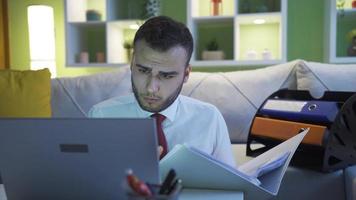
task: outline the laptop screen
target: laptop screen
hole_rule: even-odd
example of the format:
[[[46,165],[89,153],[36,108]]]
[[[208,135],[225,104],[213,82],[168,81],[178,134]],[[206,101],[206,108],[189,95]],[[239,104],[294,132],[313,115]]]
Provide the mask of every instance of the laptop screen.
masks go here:
[[[1,130],[0,135],[0,171],[8,200],[54,199],[84,199],[88,200],[107,199],[127,199],[123,187],[125,180],[125,171],[130,167],[142,180],[153,183],[159,183],[157,145],[154,120],[150,119],[52,119],[0,119]]]

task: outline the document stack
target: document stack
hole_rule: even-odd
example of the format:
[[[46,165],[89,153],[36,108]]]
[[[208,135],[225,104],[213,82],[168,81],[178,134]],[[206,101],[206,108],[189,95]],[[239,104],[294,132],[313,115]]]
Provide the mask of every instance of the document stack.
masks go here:
[[[291,137],[304,128],[310,128],[309,134],[307,134],[298,148],[290,164],[294,165],[325,172],[329,172],[344,168],[348,166],[356,164],[356,97],[356,93],[350,92],[325,92],[323,97],[317,99],[311,96],[308,91],[292,90],[279,90],[266,99],[258,110],[253,120],[250,128],[246,151],[247,156],[256,156],[268,150]],[[255,143],[263,144],[261,148],[252,148]]]

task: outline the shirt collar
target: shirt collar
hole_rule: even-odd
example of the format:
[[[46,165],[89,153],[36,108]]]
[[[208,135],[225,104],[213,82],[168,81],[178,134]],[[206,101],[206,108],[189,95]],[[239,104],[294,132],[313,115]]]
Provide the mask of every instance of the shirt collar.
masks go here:
[[[164,110],[160,112],[159,113],[165,116],[169,121],[173,122],[176,116],[178,106],[180,95],[178,95],[178,96],[174,102],[168,107]],[[141,113],[142,116],[146,118],[150,117],[154,113],[143,110],[139,105],[136,99],[134,100],[136,100],[138,112]]]

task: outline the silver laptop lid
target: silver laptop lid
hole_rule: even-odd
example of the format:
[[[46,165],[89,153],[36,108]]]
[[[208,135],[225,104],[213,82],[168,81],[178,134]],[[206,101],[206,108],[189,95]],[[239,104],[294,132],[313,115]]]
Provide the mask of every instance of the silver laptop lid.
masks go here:
[[[122,186],[126,169],[130,168],[143,180],[154,183],[159,183],[157,144],[154,123],[152,119],[0,119],[0,170],[8,200],[39,200],[43,199],[60,200],[99,200],[115,200],[126,199]]]

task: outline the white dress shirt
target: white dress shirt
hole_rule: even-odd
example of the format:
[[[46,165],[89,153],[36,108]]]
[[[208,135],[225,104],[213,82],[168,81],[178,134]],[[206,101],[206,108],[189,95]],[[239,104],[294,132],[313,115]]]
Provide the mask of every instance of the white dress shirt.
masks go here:
[[[215,106],[186,96],[179,95],[177,99],[166,109],[160,112],[162,115],[166,116],[166,120],[162,123],[164,134],[165,134],[168,146],[168,150],[170,150],[177,144],[187,144],[196,148],[212,156],[216,159],[235,167],[236,166],[226,124],[221,114]],[[153,113],[145,111],[140,107],[133,94],[126,96],[115,97],[94,106],[89,112],[89,117],[104,118],[149,118]]]

